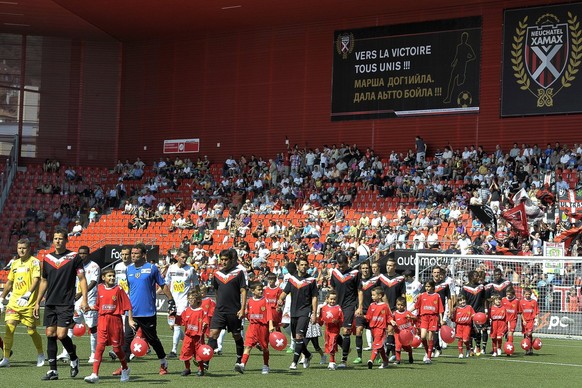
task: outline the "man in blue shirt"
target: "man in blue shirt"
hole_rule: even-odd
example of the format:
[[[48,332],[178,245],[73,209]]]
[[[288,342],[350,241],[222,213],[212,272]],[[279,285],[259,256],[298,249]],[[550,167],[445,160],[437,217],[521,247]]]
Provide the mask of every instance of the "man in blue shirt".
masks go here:
[[[176,308],[174,300],[168,287],[167,286],[163,277],[155,265],[147,262],[146,257],[146,248],[144,244],[138,243],[132,247],[131,252],[132,264],[127,269],[127,279],[129,290],[129,295],[132,306],[136,327],[130,328],[125,332],[125,342],[123,350],[126,354],[130,354],[130,346],[135,336],[135,331],[141,329],[144,338],[154,350],[160,361],[160,375],[168,374],[167,367],[166,353],[157,333],[156,300],[156,286],[160,286],[163,292],[168,297],[168,314],[172,315],[176,313]]]

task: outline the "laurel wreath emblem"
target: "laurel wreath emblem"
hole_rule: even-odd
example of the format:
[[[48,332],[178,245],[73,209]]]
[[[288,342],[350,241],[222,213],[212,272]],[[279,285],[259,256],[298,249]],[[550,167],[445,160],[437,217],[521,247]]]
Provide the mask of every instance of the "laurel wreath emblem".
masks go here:
[[[529,90],[530,86],[530,81],[525,70],[523,55],[523,48],[527,24],[528,16],[525,16],[523,20],[518,22],[513,40],[511,54],[511,61],[513,64],[514,75],[516,78],[521,90]]]
[[[564,88],[570,87],[575,79],[582,61],[582,31],[578,20],[578,16],[568,12],[568,26],[571,37],[571,54],[563,76],[560,81],[561,85],[560,89],[554,92],[552,96],[547,96],[550,98],[555,96]],[[528,90],[538,98],[544,97],[547,93],[544,90],[544,96],[540,96],[530,89],[531,83],[525,68],[523,52],[524,48],[524,40],[528,25],[528,16],[525,16],[522,20],[518,22],[512,44],[511,57],[512,67],[516,81],[520,86],[520,90]]]
[[[577,15],[573,15],[568,11],[568,24],[572,39],[571,38],[572,46],[572,52],[565,73],[561,80],[562,86],[567,88],[571,86],[571,82],[576,78],[575,74],[579,71],[578,67],[580,66],[582,57],[582,32],[580,29],[580,24],[578,21]]]

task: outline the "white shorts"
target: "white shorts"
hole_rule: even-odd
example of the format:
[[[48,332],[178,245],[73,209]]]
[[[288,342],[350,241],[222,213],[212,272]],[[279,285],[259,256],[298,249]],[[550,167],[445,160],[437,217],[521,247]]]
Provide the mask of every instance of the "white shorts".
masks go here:
[[[80,312],[81,311],[76,310],[73,317],[73,321],[77,324],[84,323],[88,328],[96,327],[98,322],[98,311],[94,311],[92,310],[88,312],[84,313]]]

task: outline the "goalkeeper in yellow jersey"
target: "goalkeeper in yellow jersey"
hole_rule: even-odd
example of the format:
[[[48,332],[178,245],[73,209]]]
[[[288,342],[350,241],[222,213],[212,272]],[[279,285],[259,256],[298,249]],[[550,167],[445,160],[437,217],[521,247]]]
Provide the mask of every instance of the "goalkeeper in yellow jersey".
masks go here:
[[[38,288],[40,282],[41,272],[40,261],[31,255],[30,241],[27,239],[20,239],[17,244],[17,250],[18,258],[14,260],[10,268],[8,279],[3,291],[0,296],[0,313],[5,311],[5,318],[6,324],[3,348],[4,353],[4,357],[0,362],[0,367],[10,367],[10,358],[14,338],[14,334],[16,326],[21,323],[27,327],[27,332],[31,337],[34,344],[37,350],[37,367],[43,367],[45,359],[41,338],[37,330],[38,319],[34,318],[33,313],[33,309],[37,300]],[[12,292],[7,304],[8,305],[4,305],[4,301],[10,290]]]

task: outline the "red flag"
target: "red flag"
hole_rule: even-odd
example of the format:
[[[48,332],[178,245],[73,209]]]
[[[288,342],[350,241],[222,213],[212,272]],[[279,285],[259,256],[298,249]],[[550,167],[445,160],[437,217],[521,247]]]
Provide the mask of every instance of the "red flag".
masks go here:
[[[503,218],[507,220],[510,224],[524,236],[528,236],[529,234],[526,211],[525,206],[522,201],[520,204],[510,210],[506,211],[501,214]]]

